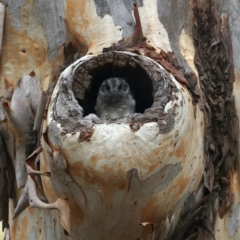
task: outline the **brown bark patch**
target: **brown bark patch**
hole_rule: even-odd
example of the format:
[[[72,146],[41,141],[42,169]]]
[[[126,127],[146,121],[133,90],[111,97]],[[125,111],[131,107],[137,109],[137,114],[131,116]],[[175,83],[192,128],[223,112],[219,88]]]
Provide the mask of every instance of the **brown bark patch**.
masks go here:
[[[85,129],[80,132],[80,135],[78,141],[81,142],[86,141],[90,141],[92,136],[94,132],[94,128],[87,128],[89,129]]]
[[[74,201],[69,201],[70,213],[71,219],[71,223],[76,227],[80,227],[83,222],[85,214],[84,213],[84,212],[78,204]]]
[[[155,196],[153,196],[148,202],[142,210],[141,213],[141,222],[146,222],[146,221],[154,223],[155,221],[154,217],[156,213],[159,209],[159,201],[157,197]]]
[[[97,184],[101,189],[102,195],[103,193],[104,202],[105,202],[108,209],[112,209],[112,204],[113,196],[114,194],[117,190],[119,186],[112,181],[109,179],[105,180],[104,178],[112,178],[111,172],[113,172],[114,171],[110,168],[106,169],[106,175],[102,177],[98,172],[98,171],[90,167],[86,167],[80,162],[76,162],[72,164],[70,172],[71,175],[76,175],[79,177],[83,178],[89,185],[93,187]],[[113,184],[105,184],[110,182]]]

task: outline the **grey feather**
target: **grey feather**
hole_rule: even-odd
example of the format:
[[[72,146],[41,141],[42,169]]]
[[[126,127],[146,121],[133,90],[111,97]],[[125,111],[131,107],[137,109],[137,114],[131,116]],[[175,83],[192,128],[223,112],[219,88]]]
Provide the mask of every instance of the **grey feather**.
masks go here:
[[[104,81],[100,87],[97,99],[96,110],[96,114],[100,117],[105,117],[113,119],[118,119],[122,118],[127,117],[132,114],[135,113],[135,100],[128,84],[125,80],[121,78],[120,78],[115,77],[104,80]]]

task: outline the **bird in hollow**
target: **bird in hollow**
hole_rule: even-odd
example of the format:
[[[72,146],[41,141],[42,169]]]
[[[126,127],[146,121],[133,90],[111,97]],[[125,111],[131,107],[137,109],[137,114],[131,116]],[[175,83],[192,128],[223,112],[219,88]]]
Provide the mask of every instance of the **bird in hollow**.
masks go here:
[[[133,95],[130,90],[130,88],[128,84],[124,79],[116,77],[112,77],[103,81],[102,85],[100,87],[97,99],[96,108],[96,114],[100,117],[105,117],[113,119],[118,119],[126,117],[135,112],[135,100]]]

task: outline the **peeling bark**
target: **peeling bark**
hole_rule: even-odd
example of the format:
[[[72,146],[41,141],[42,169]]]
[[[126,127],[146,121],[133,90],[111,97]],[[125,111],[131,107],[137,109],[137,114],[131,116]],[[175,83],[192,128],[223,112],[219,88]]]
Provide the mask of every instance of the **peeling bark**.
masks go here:
[[[15,134],[15,138],[16,154],[15,159],[13,163],[15,167],[16,177],[18,188],[24,188],[27,178],[27,173],[24,161],[25,161],[26,157],[32,153],[35,147],[36,141],[33,130],[33,125],[35,116],[39,103],[41,91],[39,80],[33,71],[29,74],[24,77],[19,79],[17,88],[14,92],[12,98],[11,104],[11,108],[5,106],[5,111],[13,126]]]
[[[0,76],[1,80],[0,133],[0,218],[3,222],[7,239],[153,239],[239,239],[239,170],[237,166],[239,142],[238,130],[239,99],[238,95],[239,81],[237,56],[239,43],[237,1],[195,1],[191,3],[185,0],[163,2],[159,0],[130,1],[84,0],[80,3],[74,0],[55,0],[48,4],[41,0],[32,2],[17,0],[13,3],[5,0],[6,8],[1,56]],[[124,78],[128,83],[136,99],[136,113],[129,117],[115,121],[105,118],[98,118],[95,114],[95,106],[99,87],[105,79],[114,76]],[[18,189],[23,188],[21,195]]]
[[[219,204],[218,211],[221,218],[225,215],[233,200],[233,195],[230,183],[232,179],[231,169],[234,168],[238,154],[238,135],[236,131],[238,123],[235,106],[235,102],[232,93],[234,78],[232,48],[227,16],[224,13],[221,20],[216,16],[212,5],[212,1],[208,1],[206,8],[198,7],[196,1],[193,8],[194,16],[194,26],[193,31],[196,50],[195,59],[195,63],[198,69],[202,92],[203,108],[206,123],[204,144],[205,158],[204,186],[208,189],[209,200],[205,203],[207,207],[203,212],[200,219],[195,219],[194,223],[191,222],[184,230],[179,225],[173,237],[179,236],[179,231],[183,234],[189,228],[188,233],[185,233],[185,238],[194,233],[195,225],[199,224],[199,227],[205,229],[208,233],[201,231],[197,239],[211,239],[215,239],[214,234],[217,214],[213,214],[214,208],[213,202],[219,197]]]

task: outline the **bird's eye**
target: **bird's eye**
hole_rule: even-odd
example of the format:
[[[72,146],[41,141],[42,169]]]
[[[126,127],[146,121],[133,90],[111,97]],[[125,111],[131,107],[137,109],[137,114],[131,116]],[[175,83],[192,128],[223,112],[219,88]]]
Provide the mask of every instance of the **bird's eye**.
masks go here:
[[[110,89],[110,87],[107,83],[106,85],[106,89],[109,93]]]
[[[118,87],[118,90],[121,91],[123,90],[123,85],[121,83]]]
[[[106,86],[104,85],[102,85],[100,89],[101,92],[104,93],[106,92]]]

